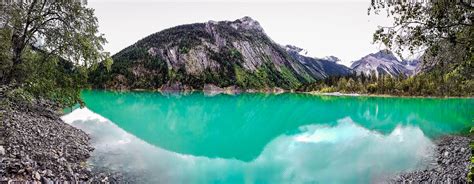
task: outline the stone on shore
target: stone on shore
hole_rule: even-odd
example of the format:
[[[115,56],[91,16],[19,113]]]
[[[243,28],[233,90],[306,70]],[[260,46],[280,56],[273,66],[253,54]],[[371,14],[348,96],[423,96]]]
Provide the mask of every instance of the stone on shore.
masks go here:
[[[424,170],[406,173],[401,174],[391,180],[390,183],[467,183],[467,173],[469,172],[470,166],[471,150],[469,145],[472,138],[462,136],[448,135],[450,136],[445,136],[435,141],[437,146],[435,156],[436,163],[432,163],[435,166]]]

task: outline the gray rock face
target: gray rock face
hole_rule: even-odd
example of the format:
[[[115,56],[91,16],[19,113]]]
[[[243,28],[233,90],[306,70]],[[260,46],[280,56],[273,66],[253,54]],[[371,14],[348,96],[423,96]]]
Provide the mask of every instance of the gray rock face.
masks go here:
[[[323,79],[332,76],[346,76],[352,74],[352,70],[346,66],[336,63],[341,60],[334,56],[330,56],[323,59],[320,59],[307,56],[307,51],[301,48],[294,46],[288,45],[284,47],[290,55],[296,60],[301,63],[312,77],[316,79]]]
[[[370,75],[374,74],[377,76],[385,75],[389,75],[393,77],[402,76],[411,76],[415,74],[415,71],[419,64],[418,60],[408,61],[400,61],[395,57],[391,51],[383,50],[376,53],[370,54],[352,63],[351,68],[358,74]]]
[[[230,86],[234,85],[245,88],[264,88],[279,87],[287,89],[294,87],[302,83],[314,81],[314,79],[305,66],[288,55],[286,51],[268,37],[258,22],[249,17],[245,17],[232,21],[212,21],[201,23],[183,25],[161,31],[151,35],[124,49],[113,56],[114,62],[111,72],[103,84],[98,83],[97,87],[115,88],[122,89],[124,85],[128,88],[158,88],[178,82],[194,89],[201,89],[206,84],[213,84],[220,87]],[[258,80],[258,86],[251,83]]]
[[[263,29],[257,21],[252,19],[251,17],[247,16],[244,17],[237,20],[239,21],[235,21],[230,25],[236,29],[257,30],[255,31],[263,32]]]

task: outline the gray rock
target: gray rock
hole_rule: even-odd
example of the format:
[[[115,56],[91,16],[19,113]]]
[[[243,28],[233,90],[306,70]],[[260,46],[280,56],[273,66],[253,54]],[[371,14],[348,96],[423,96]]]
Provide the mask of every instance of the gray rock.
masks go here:
[[[5,150],[3,146],[0,146],[0,156],[6,155],[5,154]]]
[[[33,172],[33,179],[36,180],[40,180],[41,179],[41,175],[37,172],[35,172],[37,171]]]
[[[80,183],[87,182],[91,177],[91,171],[81,166],[90,157],[90,153],[93,149],[89,144],[89,138],[86,133],[63,122],[55,111],[58,107],[54,104],[46,100],[36,99],[34,103],[28,104],[20,102],[2,103],[9,105],[4,109],[2,106],[2,126],[0,129],[0,133],[3,143],[0,147],[0,175],[2,179],[7,181],[15,178],[15,182],[20,178],[19,183],[33,183],[33,181],[46,181],[45,183],[51,183],[47,181],[55,181],[60,183],[67,182],[73,182],[74,178],[69,177],[73,171],[73,176],[78,174],[83,175],[82,180],[74,181]],[[11,99],[0,96],[0,101]],[[1,95],[4,88],[0,88],[0,94]],[[67,165],[71,165],[69,171]],[[57,153],[61,153],[60,158]]]
[[[443,155],[445,156],[443,157],[448,157],[449,156],[449,152],[447,151],[445,151]]]
[[[52,184],[53,182],[49,179],[45,177],[41,177],[41,183],[44,184]]]
[[[469,144],[472,138],[460,136],[445,136],[435,141],[436,145],[437,145],[435,159],[436,157],[436,164],[430,168],[424,170],[406,173],[402,173],[399,175],[388,180],[391,183],[422,183],[428,181],[431,183],[466,183],[467,179],[467,173],[469,173],[471,152],[463,150],[470,150]]]

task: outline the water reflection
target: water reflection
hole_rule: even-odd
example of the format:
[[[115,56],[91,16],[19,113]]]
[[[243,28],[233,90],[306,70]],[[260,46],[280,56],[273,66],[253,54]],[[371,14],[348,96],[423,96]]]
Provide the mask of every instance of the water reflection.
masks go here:
[[[387,176],[399,171],[408,170],[424,167],[429,161],[433,144],[419,127],[413,126],[398,125],[390,133],[382,134],[377,131],[370,130],[356,123],[348,116],[327,124],[314,124],[298,126],[293,133],[280,135],[271,140],[254,160],[249,162],[233,159],[213,158],[176,153],[150,144],[133,135],[128,133],[110,121],[101,117],[85,108],[76,110],[62,118],[66,121],[92,135],[93,144],[96,149],[93,153],[91,163],[127,172],[145,174],[142,182],[147,183],[365,183],[383,180]]]
[[[210,158],[223,158],[251,162],[259,156],[269,142],[282,135],[300,134],[307,125],[316,125],[333,128],[339,119],[349,118],[365,129],[387,136],[396,131],[398,126],[419,128],[423,134],[430,138],[449,133],[456,133],[469,128],[474,117],[473,109],[474,99],[416,99],[394,98],[348,97],[316,96],[297,94],[282,94],[278,95],[262,94],[217,95],[210,97],[206,96],[201,93],[194,93],[182,95],[139,92],[132,92],[120,93],[105,91],[84,91],[82,95],[89,109],[111,120],[117,126],[129,133],[148,143],[170,151],[188,155],[203,156]]]

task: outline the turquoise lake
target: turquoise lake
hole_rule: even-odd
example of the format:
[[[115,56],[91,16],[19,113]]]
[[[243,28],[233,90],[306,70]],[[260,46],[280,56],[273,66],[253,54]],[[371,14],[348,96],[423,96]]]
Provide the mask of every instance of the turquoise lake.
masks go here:
[[[444,135],[466,133],[474,123],[474,99],[470,98],[439,99],[435,98],[360,97],[338,96],[324,96],[288,93],[277,94],[246,93],[234,95],[219,94],[211,95],[200,92],[184,94],[180,93],[138,92],[120,92],[89,90],[82,92],[82,98],[86,104],[86,108],[76,109],[62,117],[64,121],[85,131],[92,136],[92,144],[95,148],[90,163],[97,167],[104,167],[138,177],[140,183],[374,183],[381,182],[397,173],[430,167],[433,162],[434,139]]]

